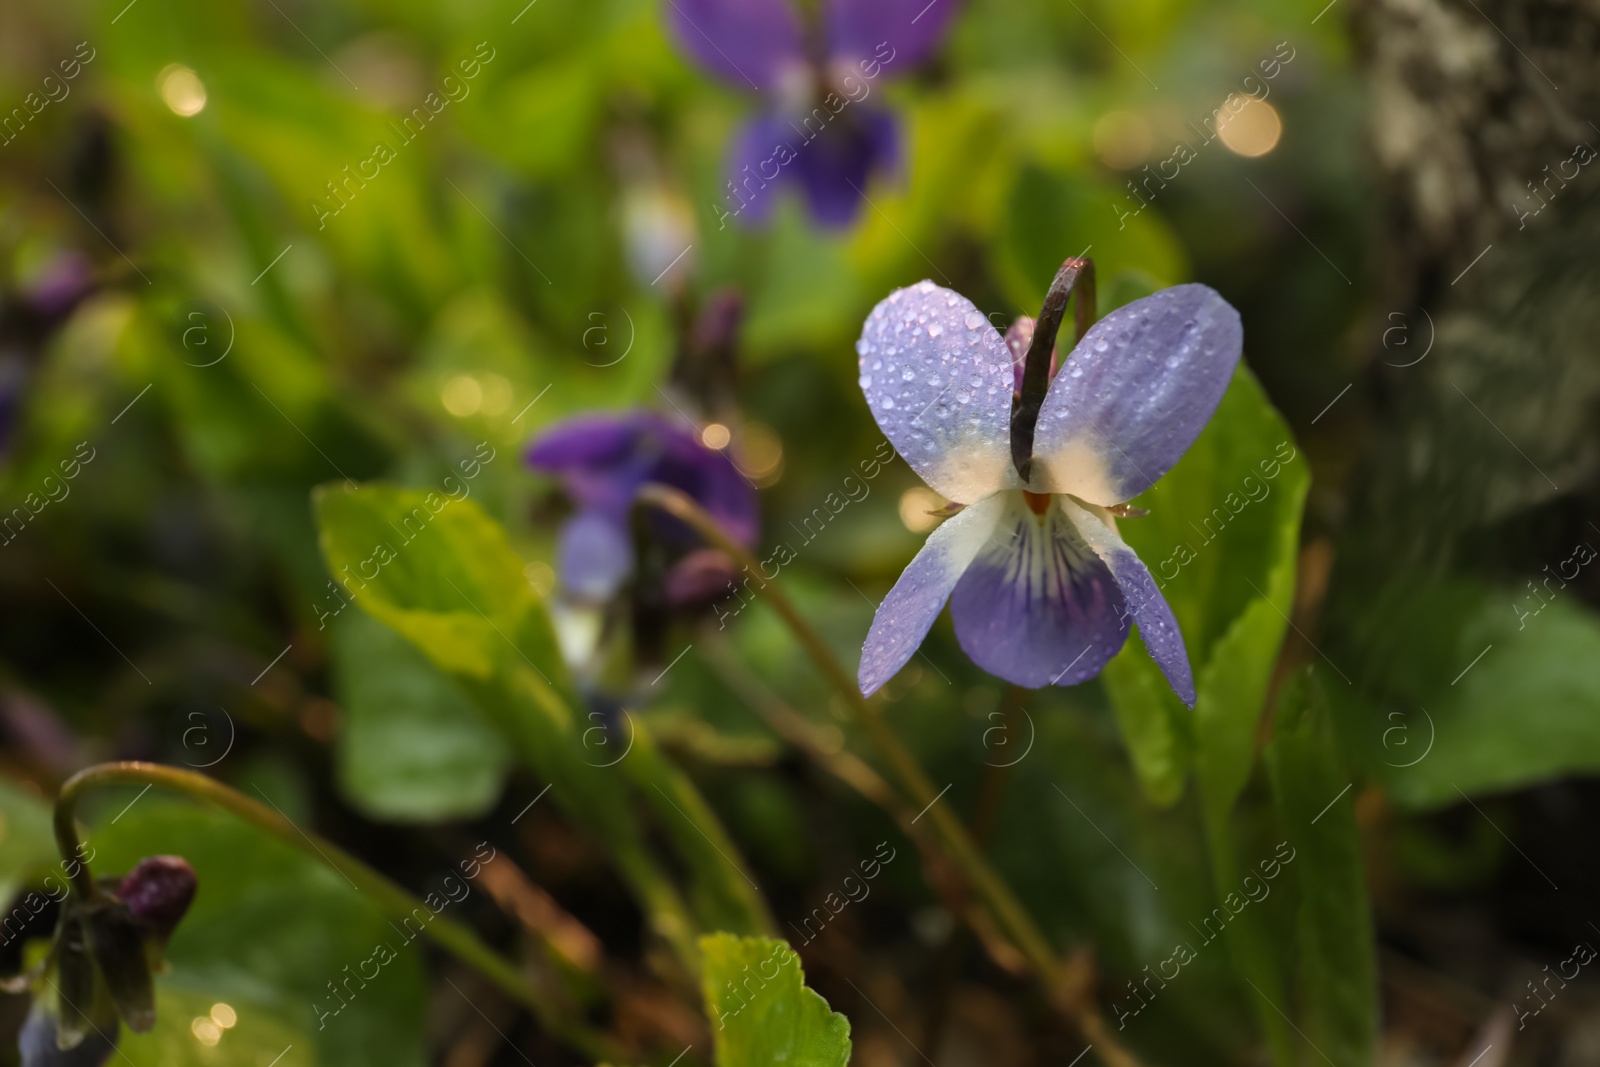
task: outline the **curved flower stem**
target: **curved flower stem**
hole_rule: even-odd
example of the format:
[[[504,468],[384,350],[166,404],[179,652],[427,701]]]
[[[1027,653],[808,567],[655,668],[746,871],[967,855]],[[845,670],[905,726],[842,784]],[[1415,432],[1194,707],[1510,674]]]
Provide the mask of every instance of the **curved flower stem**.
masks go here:
[[[94,765],[72,776],[62,785],[54,810],[54,829],[59,851],[73,872],[73,888],[87,900],[100,894],[86,862],[78,858],[80,845],[74,813],[80,797],[94,787],[115,784],[142,784],[157,785],[209,801],[337,871],[384,913],[394,917],[408,916],[424,903],[378,872],[325,839],[303,830],[281,813],[243,795],[216,780],[196,772],[145,762],[120,762]],[[469,927],[437,914],[424,929],[440,947],[493,982],[505,995],[531,1010],[543,1025],[575,1049],[601,1060],[618,1058],[619,1050],[608,1037],[564,1016],[561,1011],[544,1000],[517,967],[484,944]]]
[[[1076,291],[1075,334],[1080,341],[1093,323],[1096,315],[1095,267],[1092,259],[1073,257],[1064,261],[1048,290],[1026,356],[1017,406],[1010,425],[1010,444],[1014,468],[1026,484],[1029,477],[1037,421],[1050,385],[1050,367],[1059,329],[1069,299]]]
[[[823,639],[776,585],[768,582],[762,591],[821,673],[844,699],[890,765],[911,801],[924,809],[951,860],[968,880],[998,924],[1036,971],[1051,1002],[1069,1014],[1095,1045],[1105,1061],[1117,1067],[1138,1067],[1138,1061],[1115,1041],[1087,994],[1088,974],[1083,966],[1064,966],[1029,913],[989,863],[950,806],[936,804],[939,793],[910,750],[861,691]],[[739,564],[760,574],[759,562],[689,496],[667,485],[647,484],[638,491],[638,502],[662,509],[695,529],[708,542],[732,556]]]

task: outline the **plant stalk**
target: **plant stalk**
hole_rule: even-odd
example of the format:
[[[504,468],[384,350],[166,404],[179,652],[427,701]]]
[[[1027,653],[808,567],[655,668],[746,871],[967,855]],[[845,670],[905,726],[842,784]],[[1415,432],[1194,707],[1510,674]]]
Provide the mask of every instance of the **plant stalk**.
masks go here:
[[[101,894],[85,862],[77,858],[80,843],[74,813],[79,799],[92,788],[114,784],[144,784],[161,786],[214,804],[334,869],[391,918],[409,916],[422,902],[382,874],[320,836],[305,831],[280,812],[266,806],[209,777],[196,772],[145,762],[119,762],[95,765],[73,775],[62,786],[54,810],[54,831],[62,858],[76,866],[71,884],[87,900]],[[531,1010],[545,1027],[575,1049],[600,1060],[619,1058],[620,1051],[609,1038],[579,1023],[564,1019],[559,1011],[545,1001],[516,966],[485,945],[469,927],[437,914],[424,930],[441,948],[488,978],[511,999]]]
[[[776,584],[767,581],[761,589],[821,673],[846,702],[891,767],[905,792],[930,820],[947,853],[977,893],[996,922],[1034,968],[1051,1002],[1071,1016],[1085,1033],[1096,1031],[1094,1042],[1104,1060],[1115,1067],[1138,1067],[1138,1061],[1112,1038],[1087,995],[1088,975],[1084,967],[1064,967],[1035,921],[983,855],[952,807],[937,803],[941,795],[909,749],[861,691],[823,639]],[[661,509],[695,529],[701,536],[755,574],[762,573],[757,559],[726,532],[716,520],[687,495],[672,487],[649,483],[638,490],[637,502]]]

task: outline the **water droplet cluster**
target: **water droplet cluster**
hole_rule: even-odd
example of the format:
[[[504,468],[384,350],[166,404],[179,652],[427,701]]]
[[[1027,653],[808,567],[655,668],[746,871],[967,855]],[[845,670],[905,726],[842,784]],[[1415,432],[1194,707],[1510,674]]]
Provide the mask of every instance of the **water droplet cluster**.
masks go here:
[[[969,300],[926,281],[891,294],[870,313],[856,349],[861,362],[859,382],[875,415],[902,452],[919,469],[946,464],[965,474],[973,471],[968,449],[953,447],[965,440],[1004,440],[1008,436],[1011,387],[1010,358],[1001,337]]]

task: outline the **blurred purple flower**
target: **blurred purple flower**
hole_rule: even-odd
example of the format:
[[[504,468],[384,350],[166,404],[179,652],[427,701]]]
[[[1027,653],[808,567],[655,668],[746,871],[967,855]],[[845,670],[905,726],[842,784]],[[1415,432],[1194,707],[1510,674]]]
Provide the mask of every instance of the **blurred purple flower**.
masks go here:
[[[560,531],[559,569],[564,591],[576,599],[601,602],[613,596],[635,569],[630,513],[636,492],[647,481],[676,487],[697,501],[741,543],[753,547],[757,536],[757,503],[755,490],[729,457],[702,444],[695,432],[651,411],[639,410],[621,413],[578,416],[550,428],[530,445],[526,457],[532,467],[559,477],[578,511]],[[720,592],[735,572],[730,560],[722,570],[710,565],[697,536],[679,521],[652,511],[648,518],[655,533],[671,548],[688,552],[665,576],[668,598],[675,603],[687,603],[706,591]]]
[[[898,126],[889,112],[864,103],[879,75],[904,72],[927,59],[936,50],[959,0],[822,0],[820,32],[808,33],[786,0],[669,0],[671,22],[680,45],[701,67],[743,88],[762,94],[766,110],[747,124],[733,142],[726,215],[744,216],[757,225],[769,216],[772,198],[767,185],[798,185],[818,221],[840,227],[852,222],[871,175],[895,171],[901,152]]]
[[[879,608],[864,646],[858,676],[863,694],[875,692],[911,659],[948,599],[958,641],[978,667],[1021,686],[1073,685],[1096,675],[1125,642],[1131,621],[1176,694],[1192,707],[1196,691],[1181,632],[1150,571],[1117,533],[1113,509],[1148,489],[1181,458],[1215,412],[1241,354],[1242,330],[1238,313],[1214,290],[1194,284],[1171,287],[1114,311],[1087,331],[1051,382],[1039,413],[1027,482],[1019,475],[1009,446],[1017,352],[1026,352],[1031,322],[1004,340],[978,309],[961,295],[926,282],[893,293],[870,312],[858,348],[861,386],[879,426],[912,468],[941,495],[966,507],[935,530]]]
[[[74,249],[54,254],[13,293],[0,297],[0,449],[4,449],[17,425],[30,379],[49,337],[58,329],[75,307],[94,290],[93,266],[84,255]]]

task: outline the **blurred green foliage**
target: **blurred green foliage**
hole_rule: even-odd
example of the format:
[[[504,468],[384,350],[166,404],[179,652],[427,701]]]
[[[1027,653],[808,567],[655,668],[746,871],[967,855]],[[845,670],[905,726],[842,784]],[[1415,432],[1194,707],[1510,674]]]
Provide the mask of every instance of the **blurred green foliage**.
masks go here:
[[[1413,582],[1390,573],[1387,541],[1347,530],[1360,498],[1342,484],[1368,445],[1313,423],[1351,376],[1371,252],[1358,79],[1341,23],[1260,0],[1049,3],[971,0],[931,69],[882,89],[907,134],[902,173],[873,187],[854,227],[830,233],[786,197],[766,231],[717,225],[726,145],[754,103],[702,76],[672,47],[657,0],[265,3],[26,4],[4,46],[3,101],[18,101],[81,40],[97,51],[64,99],[0,149],[0,285],[14,295],[64,253],[92,262],[94,291],[44,338],[7,336],[0,504],[14,508],[77,455],[82,472],[0,549],[6,703],[39,702],[67,736],[6,760],[5,775],[50,785],[93,757],[143,756],[195,766],[190,710],[224,708],[239,749],[206,770],[248,792],[270,772],[298,797],[283,804],[414,887],[468,825],[524,846],[526,867],[571,909],[604,934],[610,951],[715,1022],[725,980],[778,942],[727,937],[778,933],[890,835],[908,858],[886,868],[877,909],[833,937],[892,959],[917,994],[963,945],[936,931],[951,916],[892,819],[812,768],[760,718],[714,648],[843,752],[873,753],[761,598],[727,625],[673,621],[655,649],[617,641],[620,716],[565,664],[548,593],[563,502],[519,457],[526,440],[568,414],[638,405],[660,407],[695,312],[724,285],[744,294],[734,413],[772,433],[780,453],[762,480],[763,545],[785,537],[878,443],[851,349],[866,312],[893,288],[930,276],[1001,320],[1034,313],[1060,259],[1086,251],[1100,264],[1101,313],[1170,283],[1204,278],[1244,311],[1247,361],[1200,441],[1119,528],[1166,586],[1199,682],[1194,711],[1176,701],[1136,639],[1093,684],[1032,694],[1023,720],[1005,716],[1005,689],[966,662],[945,619],[882,699],[888,716],[965,818],[996,798],[987,851],[1060,949],[1093,948],[1099,1002],[1109,1013],[1286,840],[1297,859],[1118,1034],[1150,1062],[1253,1062],[1264,1042],[1274,1063],[1368,1062],[1378,1034],[1373,925],[1354,801],[1372,789],[1417,812],[1600,768],[1595,614],[1575,593],[1521,627],[1511,603],[1540,566],[1485,565],[1463,550]],[[335,874],[226,816],[148,797],[114,820],[129,795],[90,819],[97,873],[120,873],[146,854],[181,851],[199,870],[201,893],[170,949],[156,1032],[124,1043],[135,1063],[267,1064],[286,1045],[328,1065],[427,1061],[430,960],[413,948],[321,1030],[312,1005],[387,932],[378,914]],[[845,664],[854,663],[875,605],[922,540],[900,508],[916,477],[892,466],[779,579]],[[718,1065],[847,1062],[851,1028],[800,981],[798,966],[715,1041]],[[1194,131],[1282,41],[1296,52],[1272,87],[1284,140],[1257,160],[1211,145],[1133,218],[1127,185]],[[54,860],[44,802],[0,779],[0,897],[36,883]],[[1487,877],[1498,838],[1453,848],[1405,822],[1390,841],[1413,884],[1458,889]],[[1290,635],[1291,617],[1312,627],[1323,588],[1298,582],[1310,542],[1347,551],[1318,646]],[[879,1019],[832,955],[812,975],[860,1034]],[[471,88],[410,140],[394,128],[449,73]],[[163,94],[176,63],[204,84],[204,107],[185,116]],[[207,1047],[192,1026],[220,998],[239,1011],[239,1027]],[[591,1011],[599,978],[557,970],[573,1016]],[[382,141],[395,153],[373,179],[346,178]],[[987,962],[962,970],[1027,999]],[[662,1064],[682,1045],[645,1041]],[[589,862],[623,887],[585,881]]]

